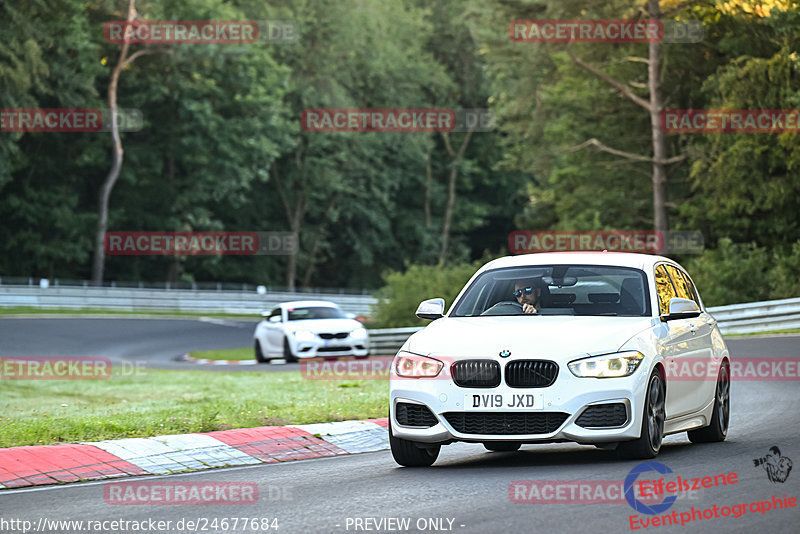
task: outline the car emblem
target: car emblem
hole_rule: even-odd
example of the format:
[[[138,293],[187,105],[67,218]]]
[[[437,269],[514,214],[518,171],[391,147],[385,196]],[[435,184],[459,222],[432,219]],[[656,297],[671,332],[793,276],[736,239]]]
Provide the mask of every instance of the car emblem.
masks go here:
[[[506,358],[510,356],[511,354],[511,352],[509,350],[505,349],[500,352],[499,355],[502,358]]]

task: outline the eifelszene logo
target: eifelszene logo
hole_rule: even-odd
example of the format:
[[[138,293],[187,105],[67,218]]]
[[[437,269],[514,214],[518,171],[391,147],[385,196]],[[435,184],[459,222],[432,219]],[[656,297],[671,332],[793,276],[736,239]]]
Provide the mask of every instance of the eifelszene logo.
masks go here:
[[[782,456],[778,446],[772,446],[766,456],[754,459],[754,467],[763,466],[767,474],[768,479],[773,483],[778,482],[783,483],[787,480],[792,468],[792,462],[788,457]]]

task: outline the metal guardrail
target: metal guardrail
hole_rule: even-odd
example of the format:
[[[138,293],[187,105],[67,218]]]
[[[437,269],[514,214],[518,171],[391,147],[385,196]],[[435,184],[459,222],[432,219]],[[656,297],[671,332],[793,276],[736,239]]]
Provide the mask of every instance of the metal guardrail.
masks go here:
[[[747,333],[800,328],[800,298],[787,299],[706,308],[717,321],[722,334]],[[376,355],[394,355],[408,338],[424,327],[410,327],[404,328],[370,330],[370,341],[372,353]]]
[[[738,304],[708,308],[708,312],[716,319],[723,334],[747,333],[800,328],[800,298],[787,299]]]
[[[260,295],[256,292],[230,291],[158,290],[150,289],[95,287],[68,287],[4,286],[0,287],[0,307],[10,307],[21,306],[38,308],[71,309],[89,308],[128,311],[166,311],[204,313],[258,314],[282,302],[294,300],[327,300],[338,304],[344,312],[368,316],[377,299],[368,295],[355,295],[328,293],[303,293],[269,292]]]

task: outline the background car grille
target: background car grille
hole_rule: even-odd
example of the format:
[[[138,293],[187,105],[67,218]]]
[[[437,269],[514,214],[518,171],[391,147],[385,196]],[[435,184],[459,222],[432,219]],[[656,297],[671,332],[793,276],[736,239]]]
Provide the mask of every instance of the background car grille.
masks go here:
[[[505,377],[506,384],[512,387],[516,388],[539,387],[547,387],[553,384],[558,374],[559,368],[555,362],[544,360],[517,360],[509,362],[506,366]]]
[[[559,412],[448,412],[443,414],[448,423],[459,433],[470,434],[505,435],[540,434],[548,434],[556,431],[568,418],[568,414]]]
[[[576,425],[586,428],[619,427],[624,425],[627,421],[627,412],[625,404],[621,403],[610,403],[606,404],[594,405],[588,407],[576,420]]]
[[[454,363],[451,369],[454,383],[458,386],[463,387],[495,387],[499,385],[501,381],[500,376],[500,366],[498,362],[491,360],[462,360]]]
[[[348,333],[346,332],[343,332],[339,333],[319,333],[318,336],[323,339],[344,339],[348,337]]]
[[[398,423],[403,426],[420,427],[428,428],[436,425],[439,422],[427,406],[417,404],[405,403],[400,402],[396,406],[396,418]]]

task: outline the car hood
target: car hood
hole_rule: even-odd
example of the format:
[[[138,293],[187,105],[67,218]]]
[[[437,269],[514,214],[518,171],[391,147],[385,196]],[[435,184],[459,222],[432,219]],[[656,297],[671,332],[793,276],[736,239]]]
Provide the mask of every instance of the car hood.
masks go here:
[[[355,320],[342,318],[344,319],[314,319],[294,321],[290,321],[285,324],[286,329],[291,331],[302,330],[307,330],[316,333],[330,333],[349,332],[364,325]]]
[[[525,358],[544,358],[563,361],[579,356],[616,352],[633,336],[651,326],[651,319],[646,317],[586,317],[564,316],[507,316],[495,317],[440,318],[413,335],[406,344],[406,350],[417,354],[457,359],[470,358],[495,358],[504,350],[510,351],[512,359]]]

